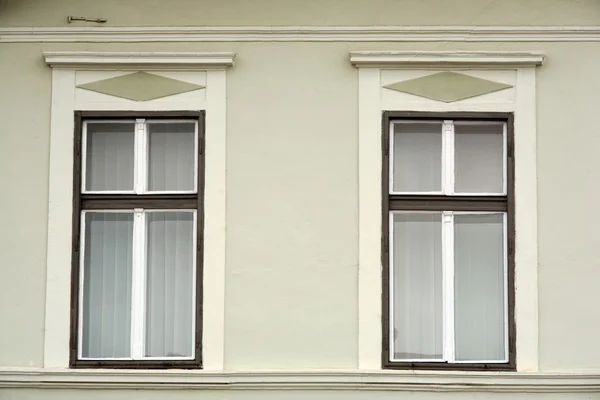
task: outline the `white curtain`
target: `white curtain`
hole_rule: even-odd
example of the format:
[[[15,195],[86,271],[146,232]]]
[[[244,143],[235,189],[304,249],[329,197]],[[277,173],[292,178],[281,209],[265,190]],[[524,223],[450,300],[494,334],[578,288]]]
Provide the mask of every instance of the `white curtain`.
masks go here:
[[[455,192],[460,193],[501,193],[503,189],[503,145],[503,124],[483,125],[466,124],[455,123]]]
[[[393,354],[395,359],[441,359],[443,351],[443,334],[442,262],[441,213],[393,213],[393,317],[394,339]]]
[[[82,356],[90,358],[130,357],[131,305],[133,213],[85,212],[85,230],[83,300],[83,319]]]
[[[194,190],[195,170],[194,166],[196,153],[195,146],[195,123],[149,123],[148,127],[149,131],[149,168],[148,187],[150,191],[185,190]]]
[[[195,283],[193,277],[194,265],[193,261],[194,249],[193,213],[188,211],[174,212],[155,212],[147,212],[147,277],[146,300],[146,356],[155,357],[180,357],[193,355],[193,314],[195,310],[193,298]]]
[[[442,122],[424,122],[422,123],[394,123],[394,146],[392,150],[393,162],[393,192],[432,192],[441,190],[442,133]]]
[[[134,162],[134,123],[105,123],[87,122],[86,171],[85,190],[92,191],[106,191],[133,190]]]
[[[505,325],[504,260],[503,214],[497,214],[474,214],[466,215],[456,214],[454,218],[455,300],[455,338],[456,344],[455,355],[457,360],[465,361],[488,360],[505,360],[505,339],[506,329]]]

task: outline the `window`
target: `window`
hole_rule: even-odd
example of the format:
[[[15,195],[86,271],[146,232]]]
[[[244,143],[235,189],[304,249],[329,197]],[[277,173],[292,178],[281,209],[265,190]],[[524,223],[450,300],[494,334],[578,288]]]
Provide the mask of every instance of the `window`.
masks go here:
[[[513,241],[514,233],[513,193],[512,114],[467,114],[395,113],[384,113],[383,152],[383,311],[383,365],[387,368],[515,369],[514,339]]]
[[[123,113],[77,112],[75,118],[75,147],[73,273],[70,365],[74,367],[167,368],[197,368],[201,366],[201,309],[203,202],[203,112]]]

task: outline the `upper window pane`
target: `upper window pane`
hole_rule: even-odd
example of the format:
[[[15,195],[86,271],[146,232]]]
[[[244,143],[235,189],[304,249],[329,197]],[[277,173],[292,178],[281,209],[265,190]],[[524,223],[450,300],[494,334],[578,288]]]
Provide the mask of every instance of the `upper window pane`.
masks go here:
[[[392,154],[392,192],[441,192],[442,170],[441,166],[442,156],[442,122],[424,122],[394,123]]]
[[[84,191],[132,191],[134,187],[134,123],[86,122],[85,172]]]
[[[503,135],[504,127],[503,123],[484,124],[466,123],[455,122],[455,193],[504,193],[504,139]]]
[[[148,123],[149,147],[149,162],[148,191],[195,191],[195,162],[197,153],[195,142],[195,136],[196,123]]]

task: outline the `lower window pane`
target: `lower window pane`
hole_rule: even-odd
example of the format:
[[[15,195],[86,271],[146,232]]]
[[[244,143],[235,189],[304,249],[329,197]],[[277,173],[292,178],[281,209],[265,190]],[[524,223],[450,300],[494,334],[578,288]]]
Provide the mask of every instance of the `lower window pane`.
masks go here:
[[[194,328],[193,317],[195,311],[194,304],[194,290],[195,286],[194,273],[194,213],[189,211],[165,212],[152,211],[147,214],[147,277],[146,300],[146,337],[145,356],[150,357],[193,357],[194,344],[193,339]]]
[[[443,333],[442,264],[441,213],[393,213],[392,242],[392,303],[393,336],[392,357],[396,360],[441,360],[443,352]]]
[[[130,356],[132,253],[133,213],[87,212],[85,214],[83,285],[82,346],[82,357],[87,358],[117,358]]]
[[[505,339],[506,335],[505,318],[504,267],[505,260],[503,214],[456,214],[454,218],[455,302],[455,338],[456,342],[455,355],[457,361],[505,361]]]

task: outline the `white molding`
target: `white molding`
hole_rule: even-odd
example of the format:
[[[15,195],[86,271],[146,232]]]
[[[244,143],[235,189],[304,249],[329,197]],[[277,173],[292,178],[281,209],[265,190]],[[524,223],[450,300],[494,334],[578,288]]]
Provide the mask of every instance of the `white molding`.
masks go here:
[[[52,70],[52,91],[50,137],[48,223],[46,270],[46,290],[44,344],[44,367],[67,367],[69,362],[70,306],[71,284],[72,228],[68,227],[72,222],[73,190],[73,142],[74,116],[75,70]]]
[[[515,303],[517,367],[521,371],[537,371],[539,367],[539,344],[538,251],[537,218],[538,214],[537,191],[537,167],[536,98],[536,68],[522,68],[517,70],[516,92],[514,122],[514,149],[515,169],[514,173],[515,205]]]
[[[382,101],[381,68],[358,68],[359,167],[359,319],[358,324],[359,370],[379,369],[381,364],[381,288],[381,162],[381,115],[382,111],[473,112],[514,112],[515,134],[514,142],[515,164],[516,229],[515,260],[516,271],[515,276],[516,361],[518,371],[528,373],[537,372],[539,368],[537,217],[536,73],[536,63],[528,63],[514,69],[517,77],[515,85],[516,97],[513,101],[500,104],[470,101],[458,101],[453,103],[429,102],[407,103],[401,101],[389,102]],[[481,53],[463,53],[473,59]],[[483,56],[486,63],[481,69],[491,65],[490,59]]]
[[[72,224],[73,156],[74,110],[96,111],[105,110],[117,111],[122,110],[131,111],[206,110],[206,125],[205,146],[208,150],[205,155],[204,220],[203,288],[202,321],[203,349],[203,372],[222,371],[224,366],[225,253],[226,239],[225,225],[226,216],[226,72],[225,68],[208,70],[206,74],[207,95],[205,101],[187,97],[170,96],[167,100],[141,102],[127,101],[115,97],[96,102],[75,97],[77,70],[61,67],[80,65],[91,70],[94,64],[64,64],[52,70],[52,98],[51,111],[47,259],[46,264],[46,297],[44,343],[44,368],[66,369],[69,365],[71,268]],[[153,53],[148,53],[148,58],[141,53],[133,53],[141,60],[154,60]],[[166,69],[177,69],[177,64],[162,65]],[[104,76],[107,72],[96,72],[99,77]],[[124,62],[125,67],[133,64]]]
[[[381,369],[382,319],[381,307],[382,285],[382,275],[380,250],[381,246],[381,212],[375,216],[381,204],[381,119],[380,86],[372,83],[380,83],[380,69],[358,69],[359,142],[358,147],[359,200],[358,295],[358,369],[363,370]],[[376,164],[380,168],[370,168]]]
[[[225,52],[217,52],[211,53],[203,52],[118,52],[58,51],[60,52],[44,52],[43,55],[46,63],[51,67],[57,69],[105,69],[110,70],[121,69],[156,69],[167,70],[171,69],[196,70],[221,69],[233,66],[235,57],[235,53]]]
[[[600,26],[213,26],[191,27],[155,26],[157,27],[10,27],[0,28],[0,42],[10,43],[29,42],[223,42],[276,41],[293,42],[297,41],[400,42],[595,42],[600,41]]]
[[[437,69],[458,67],[483,68],[503,68],[534,67],[542,64],[544,60],[544,55],[540,53],[512,52],[458,52],[444,51],[440,52],[410,51],[352,51],[350,55],[350,61],[355,67],[390,68],[398,69],[403,68],[424,68],[433,67]]]
[[[385,391],[458,392],[549,393],[597,393],[600,389],[600,372],[571,374],[551,373],[524,374],[517,373],[455,372],[450,373],[409,371],[369,371],[361,372],[354,370],[319,371],[253,372],[215,372],[168,370],[155,371],[115,370],[63,370],[0,368],[0,388],[71,389],[190,389],[213,390],[348,390]]]

